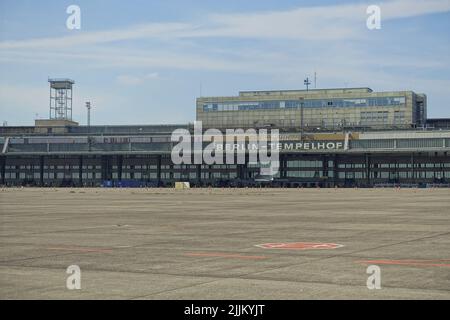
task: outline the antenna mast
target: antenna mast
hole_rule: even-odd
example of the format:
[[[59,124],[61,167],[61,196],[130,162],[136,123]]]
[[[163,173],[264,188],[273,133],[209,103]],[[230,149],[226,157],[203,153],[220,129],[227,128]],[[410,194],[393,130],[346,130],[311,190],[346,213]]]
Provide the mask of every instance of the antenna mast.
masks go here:
[[[85,103],[87,110],[87,118],[88,134],[90,130],[90,124],[91,126],[90,119],[91,104],[89,101]]]
[[[309,77],[307,77],[304,81],[304,85],[306,86],[307,90],[308,92],[309,90],[309,86],[311,83],[309,79]]]

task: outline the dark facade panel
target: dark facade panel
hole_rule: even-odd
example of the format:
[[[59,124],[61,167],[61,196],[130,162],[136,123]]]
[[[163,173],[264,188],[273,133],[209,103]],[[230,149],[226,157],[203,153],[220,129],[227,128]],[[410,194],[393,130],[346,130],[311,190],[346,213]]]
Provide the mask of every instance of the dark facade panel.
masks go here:
[[[101,186],[108,182],[111,184],[126,183],[136,186],[158,186],[171,185],[176,181],[190,181],[192,185],[205,186],[234,186],[257,185],[260,166],[256,164],[243,164],[185,165],[174,165],[168,155],[122,155],[116,155],[16,156],[0,157],[2,184],[10,186],[28,185],[45,186]],[[450,156],[445,153],[398,153],[379,154],[362,153],[358,154],[283,154],[280,158],[280,171],[268,185],[275,186],[314,186],[331,187],[335,186],[350,187],[369,187],[388,184],[409,184],[413,185],[434,184],[444,185],[450,183]]]

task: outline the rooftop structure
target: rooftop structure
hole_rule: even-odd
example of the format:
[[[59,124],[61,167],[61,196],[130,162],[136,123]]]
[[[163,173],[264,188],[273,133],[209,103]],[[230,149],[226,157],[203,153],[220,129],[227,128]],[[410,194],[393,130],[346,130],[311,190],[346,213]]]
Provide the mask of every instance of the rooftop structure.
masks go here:
[[[49,120],[72,120],[72,104],[73,94],[72,87],[75,82],[70,79],[49,79],[48,81],[50,84],[50,101]]]
[[[272,127],[294,130],[306,130],[317,129],[340,130],[347,128],[358,129],[370,128],[375,129],[398,128],[402,129],[420,127],[426,125],[426,95],[407,91],[375,92],[369,88],[333,88],[331,89],[294,90],[241,91],[238,96],[220,97],[202,97],[197,99],[196,114],[197,120],[203,122],[204,127],[225,128]]]

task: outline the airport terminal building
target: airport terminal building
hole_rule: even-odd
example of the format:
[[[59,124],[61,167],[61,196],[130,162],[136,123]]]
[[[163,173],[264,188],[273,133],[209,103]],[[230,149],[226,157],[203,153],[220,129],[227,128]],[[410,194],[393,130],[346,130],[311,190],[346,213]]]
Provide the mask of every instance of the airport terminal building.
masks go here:
[[[365,187],[401,185],[408,186],[450,186],[450,129],[426,128],[426,96],[409,91],[376,93],[367,88],[345,89],[241,92],[238,97],[202,97],[197,100],[197,121],[203,121],[203,128],[252,128],[279,129],[279,172],[269,179],[260,177],[260,164],[247,161],[242,164],[174,164],[170,154],[176,142],[170,141],[173,130],[182,129],[193,132],[193,125],[93,126],[81,126],[65,116],[59,116],[69,93],[56,98],[56,113],[47,120],[37,120],[35,126],[24,127],[0,126],[0,184],[8,186],[32,185],[37,186],[119,186],[126,187],[171,186],[178,181],[190,182],[191,186],[255,186],[259,185],[293,187]],[[437,122],[441,127],[449,123],[444,121]]]
[[[426,95],[415,93],[411,91],[387,92],[374,92],[369,88],[344,88],[346,89],[292,90],[270,91],[240,91],[238,96],[226,97],[203,97],[197,99],[197,120],[203,121],[203,126],[217,128],[245,128],[267,126],[296,130],[303,129],[307,130],[316,129],[340,130],[347,128],[357,129],[374,128],[382,129],[386,127],[404,129],[425,126],[427,118],[427,102]]]

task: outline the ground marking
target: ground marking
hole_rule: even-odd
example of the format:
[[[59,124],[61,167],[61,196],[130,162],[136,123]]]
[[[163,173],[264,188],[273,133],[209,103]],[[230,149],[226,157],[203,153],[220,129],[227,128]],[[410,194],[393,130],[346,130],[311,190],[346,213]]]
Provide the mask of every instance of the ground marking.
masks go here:
[[[413,266],[418,267],[450,267],[450,264],[446,263],[441,263],[443,262],[450,261],[449,259],[438,259],[436,260],[371,260],[357,261],[358,263],[363,264],[397,265]]]
[[[87,253],[91,252],[104,253],[111,253],[112,251],[111,249],[107,249],[91,248],[84,248],[66,247],[49,247],[48,250],[70,251],[74,251]]]
[[[186,256],[195,257],[217,257],[228,258],[247,259],[251,259],[256,260],[265,259],[268,257],[262,256],[251,256],[235,254],[214,253],[187,253]]]
[[[302,250],[322,250],[335,249],[343,247],[343,245],[334,243],[324,243],[302,242],[294,242],[292,243],[268,243],[256,245],[256,247],[262,248],[265,249],[281,249]]]

